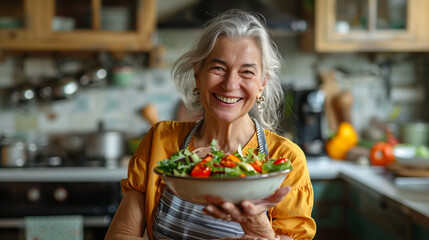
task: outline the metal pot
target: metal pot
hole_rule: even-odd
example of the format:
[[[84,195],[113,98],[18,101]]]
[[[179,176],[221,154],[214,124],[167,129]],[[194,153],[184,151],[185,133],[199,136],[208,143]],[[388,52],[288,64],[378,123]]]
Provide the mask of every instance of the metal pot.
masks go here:
[[[121,157],[125,154],[124,141],[124,137],[122,133],[117,131],[107,131],[99,130],[98,132],[92,133],[88,135],[87,140],[85,152],[85,156],[89,159],[104,159],[106,167],[116,167]]]
[[[22,167],[26,164],[27,160],[27,148],[25,142],[15,139],[5,138],[1,140],[0,147],[0,153],[1,151],[0,158],[1,166],[4,167]]]

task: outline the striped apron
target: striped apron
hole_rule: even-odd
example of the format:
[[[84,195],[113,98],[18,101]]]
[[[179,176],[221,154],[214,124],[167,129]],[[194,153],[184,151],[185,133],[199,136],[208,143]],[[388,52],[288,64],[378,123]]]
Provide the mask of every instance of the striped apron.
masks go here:
[[[163,192],[155,213],[153,229],[155,239],[188,239],[192,240],[203,239],[219,239],[244,235],[244,233],[239,223],[217,219],[202,213],[202,209],[206,206],[186,201],[173,194],[167,187]],[[259,152],[268,154],[264,130],[255,119],[252,118],[256,126],[256,130],[258,143]],[[203,122],[199,121],[187,136],[182,146],[182,149],[187,148],[193,136]]]

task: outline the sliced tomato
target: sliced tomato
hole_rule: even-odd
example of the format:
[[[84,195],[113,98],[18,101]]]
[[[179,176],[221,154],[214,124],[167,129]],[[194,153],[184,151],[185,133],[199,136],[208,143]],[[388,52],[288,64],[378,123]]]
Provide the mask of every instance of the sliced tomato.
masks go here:
[[[230,154],[226,156],[222,159],[226,159],[231,160],[237,162],[241,162],[241,161],[237,156]]]
[[[232,168],[236,166],[237,165],[234,161],[227,159],[225,159],[225,158],[221,160],[220,163],[221,166],[226,167]]]
[[[206,165],[202,164],[200,165],[196,165],[191,172],[191,176],[194,177],[209,177],[211,172],[211,168]]]
[[[253,162],[248,163],[256,170],[254,171],[256,171],[260,173],[261,171],[262,173],[262,167],[261,169],[262,163],[258,160],[257,160]]]
[[[211,169],[210,168],[206,163],[212,160],[214,158],[212,156],[208,156],[205,158],[194,167],[191,172],[191,176],[194,177],[209,177],[211,173]]]
[[[230,155],[225,156],[220,162],[220,163],[223,167],[227,167],[232,168],[236,166],[237,165],[236,162],[241,162],[241,161],[237,156],[229,154]]]
[[[370,154],[370,161],[372,165],[379,166],[385,166],[389,164],[390,163],[394,162],[395,159],[393,150],[393,146],[385,142],[376,142],[371,149]]]
[[[288,160],[287,158],[286,158],[279,158],[281,159],[277,159],[273,164],[276,164],[274,165],[279,164],[289,161]]]
[[[203,159],[200,163],[203,163],[211,161],[213,158],[213,156],[209,155]]]

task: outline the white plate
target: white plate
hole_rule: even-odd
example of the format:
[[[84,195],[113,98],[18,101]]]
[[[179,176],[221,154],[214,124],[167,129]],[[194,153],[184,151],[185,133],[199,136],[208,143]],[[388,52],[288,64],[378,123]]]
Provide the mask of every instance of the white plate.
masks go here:
[[[416,153],[417,147],[410,145],[401,145],[394,148],[394,152],[395,160],[402,164],[409,166],[418,167],[429,168],[429,158],[419,157],[415,157]]]
[[[415,158],[407,158],[399,157],[395,156],[395,160],[402,164],[409,166],[427,168],[429,168],[429,158],[413,157]]]

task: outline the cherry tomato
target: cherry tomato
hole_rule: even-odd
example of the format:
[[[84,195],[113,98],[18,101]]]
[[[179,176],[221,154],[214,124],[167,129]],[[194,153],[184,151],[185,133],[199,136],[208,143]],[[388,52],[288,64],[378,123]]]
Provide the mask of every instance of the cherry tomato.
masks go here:
[[[254,171],[261,172],[262,172],[262,168],[261,167],[262,163],[258,160],[256,160],[253,162],[248,163],[256,170]]]
[[[281,159],[277,159],[273,164],[276,164],[274,165],[279,164],[289,161],[287,160],[289,159],[284,158],[279,158]]]
[[[394,161],[395,159],[393,151],[393,146],[385,142],[376,142],[371,149],[370,154],[370,161],[372,165],[379,166],[385,166]]]

